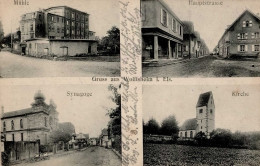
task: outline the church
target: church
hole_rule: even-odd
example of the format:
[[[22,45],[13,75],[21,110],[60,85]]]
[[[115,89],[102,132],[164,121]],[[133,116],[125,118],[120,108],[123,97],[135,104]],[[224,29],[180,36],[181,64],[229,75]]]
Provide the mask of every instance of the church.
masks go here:
[[[9,112],[4,112],[4,108],[2,106],[2,115],[1,119],[2,125],[2,133],[4,136],[6,142],[34,142],[38,141],[42,145],[47,145],[50,141],[49,136],[51,131],[57,129],[58,125],[58,112],[56,111],[56,107],[55,103],[51,100],[49,105],[45,103],[45,96],[39,91],[34,94],[34,102],[32,103],[30,108],[23,109]]]
[[[196,107],[196,118],[194,118],[186,120],[180,128],[179,133],[179,138],[182,140],[192,140],[195,136],[197,133],[202,132],[208,137],[206,138],[210,138],[210,134],[215,128],[215,106],[212,92],[210,91],[205,93],[200,94]]]

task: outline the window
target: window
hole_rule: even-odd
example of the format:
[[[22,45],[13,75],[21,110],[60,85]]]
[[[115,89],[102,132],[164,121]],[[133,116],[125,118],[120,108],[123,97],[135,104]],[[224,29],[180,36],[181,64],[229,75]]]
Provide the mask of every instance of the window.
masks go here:
[[[33,24],[30,24],[30,30],[33,31]]]
[[[23,119],[20,119],[20,127],[22,130],[23,126]]]
[[[14,143],[15,139],[14,134],[12,134],[12,140]]]
[[[199,113],[203,113],[203,109],[201,109],[200,108]]]
[[[185,139],[187,136],[187,130],[185,133]]]
[[[174,19],[172,19],[172,29],[175,33],[176,31],[176,20]]]
[[[161,9],[161,21],[162,25],[167,26],[168,26],[168,22],[167,19],[168,21],[168,16],[166,11],[163,9]]]
[[[193,131],[190,131],[190,138],[193,138]]]
[[[180,137],[182,138],[182,133],[181,131]]]
[[[259,52],[259,45],[252,45],[252,51],[257,52]]]
[[[75,16],[75,13],[72,13],[72,17],[74,20]]]
[[[44,124],[46,128],[47,126],[47,119],[48,118],[44,117]]]
[[[202,125],[201,128],[202,130]]]
[[[72,34],[74,35],[74,30],[72,30],[71,33]]]
[[[54,21],[54,17],[52,15],[51,20],[52,21]]]
[[[182,35],[182,26],[180,24],[179,31],[180,29],[179,34]]]
[[[59,17],[57,17],[57,22],[59,22]]]
[[[211,115],[213,112],[213,110],[211,108],[210,111]]]
[[[72,21],[71,24],[71,26],[74,26],[74,21]]]
[[[21,141],[23,141],[24,140],[23,135],[23,133],[21,133]]]
[[[67,25],[69,25],[69,21],[67,19],[66,24]]]
[[[247,39],[248,33],[240,33],[237,35],[237,39]]]
[[[256,33],[252,33],[252,39],[257,38],[255,39],[259,38],[259,32],[254,32]]]
[[[66,34],[69,34],[69,29],[67,29],[66,32]]]
[[[11,124],[11,129],[14,130],[14,121],[12,119]]]
[[[57,27],[57,33],[60,33],[60,29],[61,28]]]
[[[6,124],[7,123],[3,122],[3,130],[5,133],[6,129]]]
[[[247,45],[238,45],[238,51],[243,52],[247,51]]]

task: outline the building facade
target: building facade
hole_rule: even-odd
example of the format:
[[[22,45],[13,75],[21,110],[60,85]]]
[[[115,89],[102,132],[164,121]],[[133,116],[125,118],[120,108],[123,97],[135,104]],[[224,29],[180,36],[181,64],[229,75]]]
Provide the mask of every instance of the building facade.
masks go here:
[[[50,132],[58,128],[58,114],[55,104],[51,101],[49,105],[45,103],[45,97],[40,91],[35,94],[34,99],[35,100],[31,107],[24,109],[5,113],[2,109],[3,114],[1,118],[2,128],[1,132],[5,137],[6,142],[38,142],[42,145],[47,145],[50,141]]]
[[[181,20],[177,16],[168,6],[163,0],[141,0],[142,27],[142,53],[143,59],[156,59],[163,58],[170,59],[174,58],[176,59],[183,56],[182,54],[183,42],[183,24]]]
[[[200,94],[196,107],[196,118],[189,119],[184,122],[180,129],[179,134],[179,138],[182,140],[192,140],[195,136],[197,133],[201,132],[205,133],[206,137],[209,138],[210,138],[210,134],[215,128],[215,106],[212,92],[205,92],[207,93]]]
[[[77,54],[97,54],[97,42],[95,39],[95,32],[89,30],[89,14],[80,11],[66,6],[57,6],[39,11],[28,13],[23,15],[20,22],[21,36],[21,45],[23,54],[34,56],[73,56]]]
[[[223,57],[226,58],[233,56],[255,56],[255,57],[259,56],[259,52],[260,38],[259,34],[260,32],[260,18],[249,10],[245,10],[225,31],[218,43],[218,54]]]

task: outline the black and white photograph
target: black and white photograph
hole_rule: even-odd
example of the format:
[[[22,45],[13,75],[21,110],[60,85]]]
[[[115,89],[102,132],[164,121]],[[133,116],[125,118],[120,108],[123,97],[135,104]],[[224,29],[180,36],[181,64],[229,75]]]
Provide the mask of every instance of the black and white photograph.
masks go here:
[[[45,1],[37,0],[1,0],[0,3],[0,63],[1,69],[0,74],[1,78],[15,78],[54,77],[91,77],[95,76],[120,77],[120,41],[119,18],[119,4],[118,0],[59,0],[55,1],[49,0]]]
[[[143,152],[144,166],[161,165],[247,165],[258,166],[260,161],[260,102],[259,85],[246,86],[241,85],[155,85],[143,85]]]
[[[142,72],[145,77],[231,77],[260,77],[260,52],[259,48],[260,42],[260,19],[259,0],[240,0],[236,1],[232,0],[174,0],[141,0],[142,32]]]
[[[75,165],[82,166],[121,166],[121,102],[120,85],[109,84],[107,85],[22,85],[2,86],[0,98],[1,112],[1,142],[2,164],[4,166],[14,165],[19,166],[44,166],[48,165],[53,166],[71,166]]]

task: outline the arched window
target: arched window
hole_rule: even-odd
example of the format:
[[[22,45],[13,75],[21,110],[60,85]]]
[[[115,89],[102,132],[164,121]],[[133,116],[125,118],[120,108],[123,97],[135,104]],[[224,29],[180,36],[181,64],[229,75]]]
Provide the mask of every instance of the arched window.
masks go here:
[[[190,131],[190,138],[193,138],[193,131]]]
[[[3,122],[3,131],[6,131],[6,124],[7,123]]]
[[[187,138],[187,130],[185,133],[185,138]]]
[[[14,130],[14,121],[12,119],[11,124],[11,129]]]
[[[48,118],[44,117],[44,122],[46,128],[47,126],[47,119]]]
[[[23,119],[20,119],[20,127],[22,130],[23,126]]]

